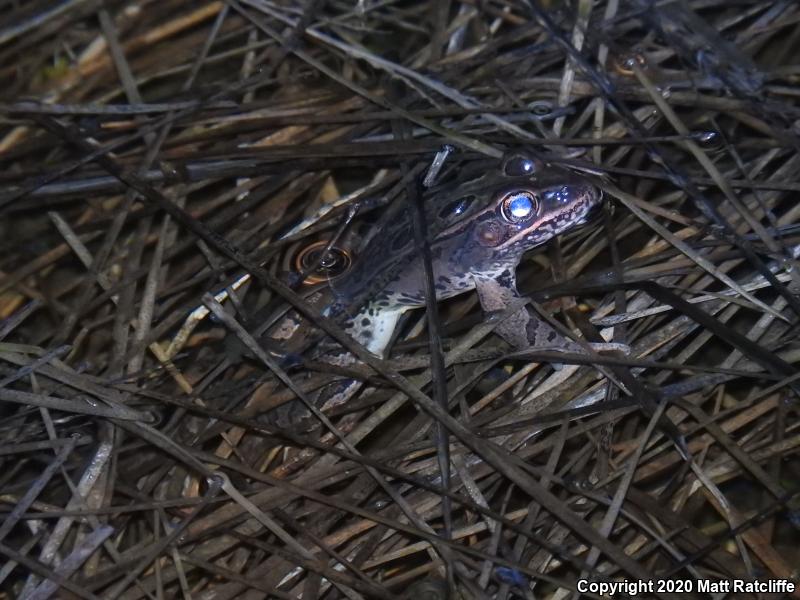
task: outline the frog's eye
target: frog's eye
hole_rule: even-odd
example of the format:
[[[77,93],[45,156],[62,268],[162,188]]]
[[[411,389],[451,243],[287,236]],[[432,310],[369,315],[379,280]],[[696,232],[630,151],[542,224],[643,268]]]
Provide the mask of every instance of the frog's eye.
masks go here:
[[[446,205],[439,213],[439,217],[442,219],[459,216],[466,212],[472,204],[475,198],[474,196],[468,196],[459,199]]]
[[[503,201],[501,207],[501,213],[504,219],[511,223],[518,223],[528,219],[537,212],[539,201],[536,195],[526,191],[510,193]]]
[[[537,170],[537,165],[536,161],[526,156],[516,154],[507,158],[503,164],[503,173],[508,176],[516,177],[533,175]]]

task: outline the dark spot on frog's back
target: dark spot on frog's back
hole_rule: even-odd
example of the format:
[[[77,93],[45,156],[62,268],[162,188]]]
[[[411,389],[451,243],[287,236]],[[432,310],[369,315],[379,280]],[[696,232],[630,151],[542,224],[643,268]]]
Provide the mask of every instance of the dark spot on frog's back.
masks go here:
[[[371,322],[370,319],[366,318],[363,318],[361,322],[361,324],[363,327],[367,327],[369,326]]]
[[[497,280],[500,285],[504,287],[512,287],[514,280],[510,271],[505,269],[497,278]]]

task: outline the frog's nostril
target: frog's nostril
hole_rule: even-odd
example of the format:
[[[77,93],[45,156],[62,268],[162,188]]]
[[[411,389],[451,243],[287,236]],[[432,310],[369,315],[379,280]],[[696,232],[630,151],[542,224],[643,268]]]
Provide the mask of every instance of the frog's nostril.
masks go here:
[[[556,205],[564,205],[569,204],[577,199],[585,196],[583,187],[565,185],[557,189],[550,190],[545,193],[545,196],[548,201]]]

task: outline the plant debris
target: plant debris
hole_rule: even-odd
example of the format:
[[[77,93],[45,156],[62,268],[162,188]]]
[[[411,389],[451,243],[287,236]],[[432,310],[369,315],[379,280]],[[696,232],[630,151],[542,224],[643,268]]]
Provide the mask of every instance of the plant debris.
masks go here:
[[[0,25],[0,599],[91,598],[134,600],[141,598],[565,598],[602,583],[646,597],[710,597],[713,582],[750,582],[740,597],[756,597],[757,590],[800,599],[800,369],[800,207],[799,4],[790,1],[620,0],[235,0],[195,2],[176,0],[7,0]],[[479,172],[516,149],[591,178],[607,198],[600,218],[526,255],[517,272],[519,292],[543,320],[579,343],[606,343],[617,351],[597,355],[511,348],[492,332],[508,313],[484,315],[473,292],[406,313],[384,358],[372,355],[320,309],[308,284],[331,281],[359,255],[353,239],[379,236],[401,207],[425,201],[419,190]],[[342,380],[364,382],[353,399],[320,412],[312,396]],[[287,315],[301,315],[312,336],[298,349],[276,339]],[[274,417],[300,398],[313,405],[313,428]],[[331,365],[307,348],[345,347],[360,362]],[[381,284],[366,280],[364,295]]]

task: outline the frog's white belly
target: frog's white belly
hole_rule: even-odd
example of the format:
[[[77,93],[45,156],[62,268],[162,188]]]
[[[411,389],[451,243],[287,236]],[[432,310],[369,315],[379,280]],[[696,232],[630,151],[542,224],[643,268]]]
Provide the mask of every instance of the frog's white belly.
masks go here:
[[[378,310],[374,308],[362,310],[353,320],[351,325],[347,329],[348,334],[360,343],[373,354],[382,357],[391,340],[393,334],[399,320],[403,313],[410,309],[410,307],[403,307],[392,309],[384,307]],[[371,309],[372,314],[368,314]]]
[[[383,356],[402,314],[411,309],[424,307],[426,303],[424,291],[424,271],[420,265],[419,268],[408,269],[363,308],[348,326],[348,333],[362,344],[372,353],[378,356]],[[455,275],[451,272],[446,275],[438,274],[434,269],[434,284],[437,301],[442,300],[465,293],[475,288],[475,282],[470,273]]]

